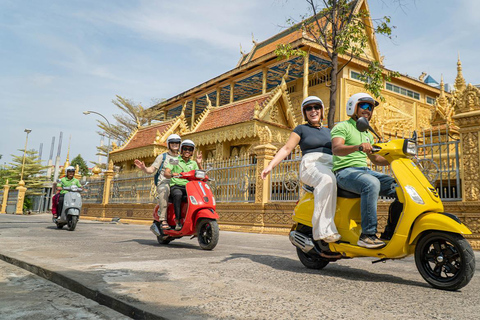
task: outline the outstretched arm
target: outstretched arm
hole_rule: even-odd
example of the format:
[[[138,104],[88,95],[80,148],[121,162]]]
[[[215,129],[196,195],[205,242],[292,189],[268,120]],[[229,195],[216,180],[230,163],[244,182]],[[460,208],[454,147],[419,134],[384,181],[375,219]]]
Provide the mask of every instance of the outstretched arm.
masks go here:
[[[137,159],[135,159],[134,162],[135,166],[143,171],[148,174],[150,174],[154,173],[157,169],[158,168],[152,167],[154,166],[146,167],[144,162]]]
[[[293,132],[292,132],[288,140],[284,146],[279,150],[275,156],[270,162],[267,167],[263,170],[261,174],[261,178],[265,180],[267,176],[271,171],[275,167],[290,154],[300,141],[300,137],[297,133]]]

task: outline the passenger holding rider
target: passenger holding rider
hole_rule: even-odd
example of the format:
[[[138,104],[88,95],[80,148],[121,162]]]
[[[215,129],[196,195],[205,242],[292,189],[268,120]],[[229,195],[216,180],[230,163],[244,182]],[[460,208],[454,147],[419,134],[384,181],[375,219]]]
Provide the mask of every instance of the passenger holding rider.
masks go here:
[[[202,169],[202,153],[198,151],[194,162],[192,158],[195,147],[193,140],[184,140],[180,146],[180,155],[178,158],[178,164],[167,163],[164,174],[167,179],[170,179],[170,191],[174,208],[176,225],[175,230],[178,231],[182,229],[181,218],[181,204],[183,196],[187,196],[186,189],[186,185],[188,181],[179,177],[183,172],[187,172],[194,170]]]
[[[158,155],[153,163],[150,167],[146,167],[144,162],[137,159],[133,161],[136,166],[147,174],[151,174],[157,171],[156,177],[158,177],[158,181],[156,181],[156,186],[157,190],[159,207],[158,212],[161,229],[170,229],[167,220],[166,214],[168,205],[168,201],[170,193],[170,179],[165,178],[164,173],[167,164],[177,162],[178,152],[180,147],[181,139],[179,135],[175,134],[168,135],[167,142],[168,152]],[[154,220],[151,228],[152,232],[158,236],[160,233],[157,224],[158,222]]]
[[[294,129],[285,145],[280,149],[270,163],[261,173],[261,178],[265,179],[272,169],[276,166],[284,159],[299,145],[303,155],[300,167],[300,180],[305,184],[314,187],[314,212],[312,217],[313,235],[314,240],[323,240],[330,243],[338,241],[341,237],[337,230],[334,222],[334,218],[336,207],[336,201],[337,189],[335,176],[331,170],[333,165],[332,158],[330,129],[321,125],[324,118],[324,105],[322,100],[315,96],[309,96],[302,102],[301,109],[304,119],[307,123],[298,126]]]
[[[377,238],[377,202],[379,195],[390,197],[396,197],[394,186],[396,180],[388,175],[371,170],[367,165],[367,156],[374,165],[385,166],[389,165],[388,161],[381,156],[372,154],[373,135],[369,132],[360,132],[356,127],[356,121],[361,117],[371,120],[374,108],[379,103],[366,93],[358,93],[351,96],[347,103],[347,115],[351,117],[350,119],[339,123],[333,128],[331,134],[332,138],[333,162],[333,170],[337,178],[337,183],[340,188],[361,195],[361,221],[362,233],[357,243],[358,246],[369,248],[377,248],[385,246],[384,242]]]
[[[75,173],[75,168],[72,166],[68,166],[66,169],[66,176],[60,179],[60,180],[57,184],[57,190],[60,189],[60,195],[58,198],[57,211],[56,213],[58,218],[62,213],[63,207],[63,205],[65,194],[69,191],[62,189],[65,187],[70,187],[74,185],[81,188],[82,186],[79,181],[79,180],[74,177]]]

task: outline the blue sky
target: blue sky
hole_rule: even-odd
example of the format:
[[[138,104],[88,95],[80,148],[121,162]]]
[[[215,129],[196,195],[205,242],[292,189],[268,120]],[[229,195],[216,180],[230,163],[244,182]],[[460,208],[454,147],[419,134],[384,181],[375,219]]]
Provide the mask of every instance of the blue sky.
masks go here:
[[[10,154],[19,154],[25,143],[25,128],[33,129],[29,136],[28,148],[38,149],[43,142],[43,160],[48,160],[52,136],[56,137],[54,157],[56,153],[59,133],[63,131],[62,164],[66,157],[69,138],[71,136],[70,159],[80,154],[88,161],[97,160],[95,147],[101,139],[96,132],[96,115],[83,116],[82,111],[89,110],[100,112],[113,122],[111,115],[119,112],[111,102],[118,95],[140,103],[147,108],[154,99],[169,98],[234,68],[240,56],[240,44],[246,53],[252,48],[252,32],[256,41],[263,41],[284,29],[288,18],[296,19],[307,10],[306,2],[301,0],[231,0],[181,0],[177,1],[99,0],[0,0],[0,109],[2,114],[0,144],[1,164],[11,162]],[[393,41],[382,37],[377,38],[380,51],[388,68],[417,78],[424,70],[439,81],[442,73],[446,82],[453,83],[456,75],[456,64],[459,52],[466,81],[476,84],[480,83],[477,58],[479,49],[478,34],[480,27],[480,1],[470,0],[404,0],[401,8],[392,0],[369,0],[372,18],[391,16],[396,37]]]

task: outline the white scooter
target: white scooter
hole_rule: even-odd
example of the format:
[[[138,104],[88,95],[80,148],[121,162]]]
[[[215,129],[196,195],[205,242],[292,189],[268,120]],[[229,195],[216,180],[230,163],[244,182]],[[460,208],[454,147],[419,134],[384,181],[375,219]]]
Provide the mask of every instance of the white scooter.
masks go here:
[[[83,190],[83,188],[80,188],[74,185],[70,187],[63,187],[62,191],[63,190],[69,191],[65,195],[61,214],[57,218],[53,218],[53,221],[56,225],[58,229],[62,229],[64,225],[67,225],[69,231],[74,231],[80,215],[80,211],[82,206],[82,199],[80,194]]]

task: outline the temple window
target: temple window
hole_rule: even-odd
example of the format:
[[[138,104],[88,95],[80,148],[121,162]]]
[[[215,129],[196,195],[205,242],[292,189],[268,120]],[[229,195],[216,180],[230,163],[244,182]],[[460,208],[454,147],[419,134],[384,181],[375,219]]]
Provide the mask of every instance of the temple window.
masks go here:
[[[350,74],[350,78],[361,81],[360,77],[360,73],[353,71],[351,71]]]
[[[436,104],[435,103],[435,99],[431,97],[427,96],[426,97],[426,103],[432,105]]]
[[[387,82],[386,85],[386,90],[388,90],[406,96],[413,98],[417,100],[420,100],[420,94],[416,92],[412,91],[402,87],[397,86]]]

